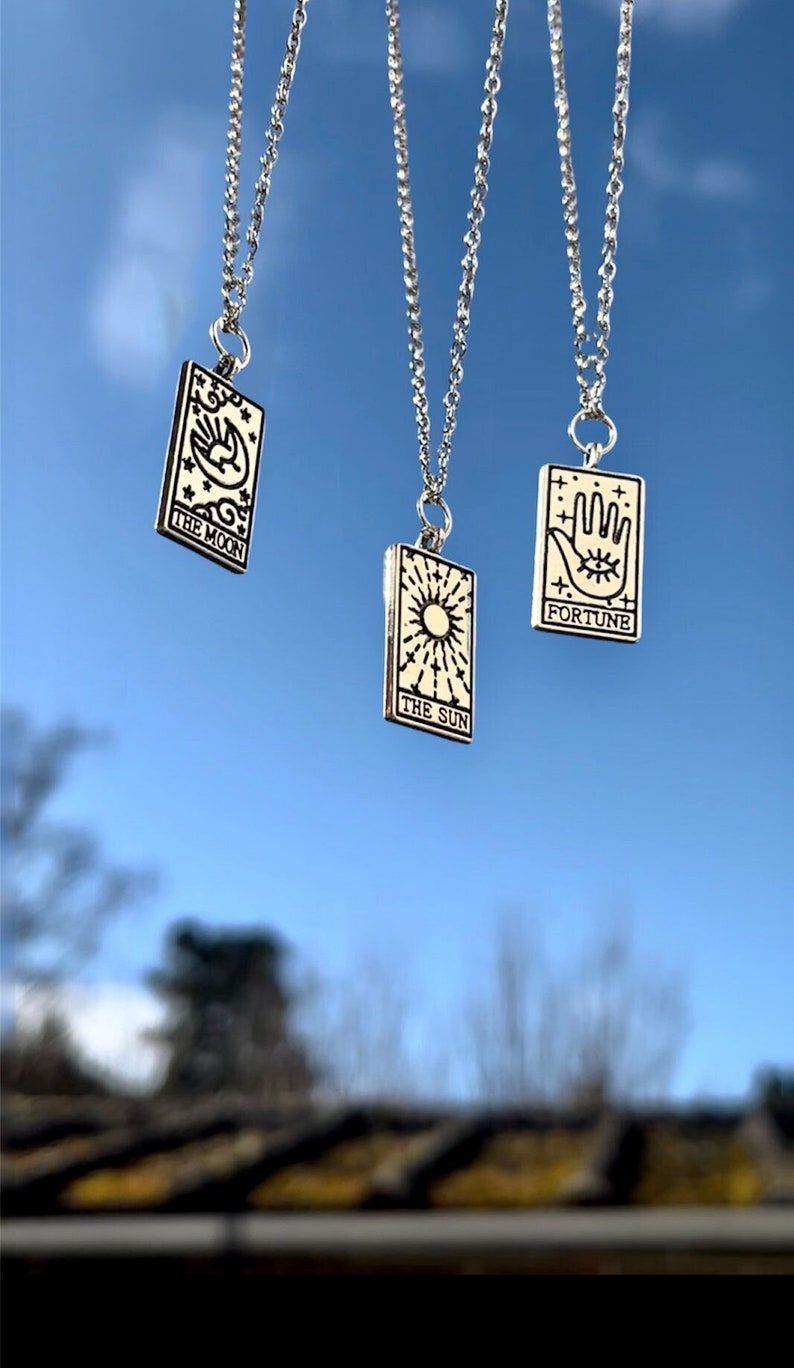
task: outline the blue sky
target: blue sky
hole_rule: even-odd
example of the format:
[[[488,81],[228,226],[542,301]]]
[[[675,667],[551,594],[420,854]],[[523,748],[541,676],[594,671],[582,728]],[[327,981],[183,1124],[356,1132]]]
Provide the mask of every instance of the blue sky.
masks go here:
[[[463,395],[447,493],[456,523],[447,554],[478,572],[477,725],[472,747],[459,746],[382,721],[382,555],[390,542],[414,540],[420,480],[410,393],[382,7],[377,0],[313,0],[245,318],[254,358],[238,384],[268,411],[256,528],[248,574],[234,577],[152,531],[177,375],[183,359],[214,363],[207,328],[220,311],[223,167],[231,4],[197,0],[108,6],[96,0],[8,0],[4,8],[3,231],[4,695],[46,725],[68,715],[115,732],[115,748],[82,762],[58,810],[97,828],[114,858],[160,866],[164,884],[153,904],[114,925],[90,977],[132,991],[176,915],[275,925],[307,960],[339,971],[367,950],[408,965],[417,996],[438,1011],[477,973],[500,907],[526,908],[556,959],[574,954],[612,905],[629,908],[640,954],[685,973],[693,1022],[674,1085],[678,1095],[743,1093],[757,1064],[791,1062],[791,747],[792,477],[789,404],[792,191],[787,139],[793,13],[784,0],[639,0],[607,404],[621,435],[607,465],[648,482],[643,640],[631,646],[537,633],[529,627],[538,467],[577,459],[565,432],[577,404],[546,24],[543,0],[513,0]],[[406,95],[432,422],[438,436],[492,5],[484,0],[404,0]],[[569,0],[564,9],[587,298],[595,298],[610,139],[617,7],[607,0]],[[291,6],[250,4],[241,212],[245,222]]]

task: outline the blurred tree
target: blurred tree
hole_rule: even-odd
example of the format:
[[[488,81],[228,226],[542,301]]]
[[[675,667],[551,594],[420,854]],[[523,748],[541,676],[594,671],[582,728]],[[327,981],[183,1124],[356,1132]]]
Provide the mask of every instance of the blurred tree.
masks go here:
[[[0,1046],[0,1069],[4,1088],[25,1095],[70,1096],[107,1095],[108,1089],[99,1078],[83,1065],[66,1024],[56,1010],[49,1010],[37,1025],[20,1029],[12,1039],[5,1039]]]
[[[21,985],[53,983],[82,966],[97,950],[100,936],[109,918],[154,888],[154,874],[108,864],[95,837],[89,832],[47,819],[47,807],[77,755],[90,746],[103,743],[105,736],[67,722],[48,729],[38,729],[23,711],[4,708],[0,722],[2,750],[2,921],[0,925],[6,963],[3,975]]]
[[[649,969],[639,964],[626,929],[611,929],[598,935],[573,967],[554,975],[549,971],[542,949],[528,934],[520,918],[513,916],[499,922],[488,980],[471,1004],[467,1024],[475,1087],[482,1099],[503,1104],[539,1102],[585,1106],[661,1093],[668,1084],[684,1038],[687,1015],[683,983],[657,965]]]
[[[257,930],[215,931],[189,921],[174,926],[168,936],[166,968],[149,975],[150,986],[168,1004],[169,1016],[165,1026],[151,1036],[167,1046],[169,1057],[162,1088],[165,1093],[226,1093],[263,1099],[304,1099],[310,1093],[315,1077],[306,1053],[291,1025],[292,1000],[284,980],[285,948],[273,934]]]
[[[303,995],[302,1024],[315,1056],[322,1064],[322,1094],[335,1100],[376,1099],[383,1101],[416,1096],[429,1087],[427,1051],[423,1051],[420,1065],[411,1038],[416,1024],[416,996],[409,990],[403,957],[368,952],[364,952],[352,968],[333,979],[315,972],[309,976]]]
[[[463,1024],[475,1089],[481,1099],[496,1104],[543,1097],[543,1080],[548,1078],[543,1010],[543,976],[545,968],[541,949],[517,913],[509,913],[498,918],[490,963],[480,964],[478,971],[485,979],[468,1005]]]
[[[782,1107],[791,1110],[794,1106],[794,1071],[772,1066],[765,1066],[757,1071],[753,1083],[753,1094],[760,1103],[773,1109]]]

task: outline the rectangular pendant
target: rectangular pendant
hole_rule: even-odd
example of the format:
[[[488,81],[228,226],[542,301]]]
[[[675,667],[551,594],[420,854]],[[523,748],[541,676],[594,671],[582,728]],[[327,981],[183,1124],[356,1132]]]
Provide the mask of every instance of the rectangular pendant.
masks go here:
[[[386,604],[385,719],[462,742],[471,742],[473,731],[475,607],[475,572],[448,561],[441,556],[410,545],[396,544],[387,549],[384,572],[384,593]]]
[[[540,472],[532,626],[544,630],[632,642],[640,638],[644,507],[644,481],[639,477],[582,467],[547,465]]]
[[[265,410],[239,393],[229,381],[192,361],[182,364],[155,530],[211,559],[233,572],[242,573],[247,568],[255,505],[258,471],[265,424]]]

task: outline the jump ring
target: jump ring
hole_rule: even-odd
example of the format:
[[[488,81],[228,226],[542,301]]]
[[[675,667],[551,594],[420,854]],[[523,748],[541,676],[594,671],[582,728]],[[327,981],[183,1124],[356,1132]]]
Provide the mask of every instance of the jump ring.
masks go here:
[[[601,457],[613,449],[617,440],[617,429],[612,419],[602,412],[595,413],[580,409],[571,421],[568,427],[568,434],[571,440],[577,448],[586,458],[586,465],[596,466]],[[582,444],[576,433],[576,428],[581,421],[600,421],[607,427],[608,438],[605,444],[595,443]]]
[[[233,325],[226,321],[222,317],[215,320],[209,330],[210,336],[218,352],[225,371],[228,370],[228,379],[232,378],[247,365],[250,359],[251,351],[250,344],[245,333],[238,323]],[[220,341],[220,332],[226,336],[235,335],[239,340],[242,347],[242,356],[236,356],[227,349]]]
[[[437,554],[441,552],[445,541],[452,529],[453,523],[451,512],[448,506],[440,494],[436,495],[424,488],[417,501],[417,510],[422,526],[419,539],[416,544]],[[438,507],[443,514],[444,522],[441,527],[433,523],[426,517],[425,508],[428,503]]]

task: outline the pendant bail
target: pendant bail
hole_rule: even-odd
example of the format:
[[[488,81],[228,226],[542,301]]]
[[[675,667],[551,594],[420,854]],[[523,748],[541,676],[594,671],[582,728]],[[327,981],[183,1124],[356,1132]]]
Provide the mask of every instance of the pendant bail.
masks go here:
[[[420,535],[415,545],[424,550],[437,554],[441,554],[445,541],[452,529],[453,522],[450,510],[440,493],[424,488],[417,501],[417,511],[422,525]],[[444,519],[443,525],[439,526],[431,522],[426,516],[425,507],[428,503],[437,506],[442,512]]]
[[[602,456],[612,450],[616,443],[618,434],[616,426],[611,418],[600,409],[587,410],[581,407],[568,426],[568,434],[572,442],[585,457],[584,464],[586,468],[596,468]],[[603,423],[607,427],[608,437],[605,443],[592,442],[585,444],[579,439],[576,429],[581,421],[595,421]]]
[[[210,327],[209,334],[219,354],[220,359],[214,371],[223,378],[230,381],[249,363],[251,350],[248,338],[238,321],[219,317]],[[219,334],[238,337],[242,348],[242,355],[237,357],[223,346]]]

